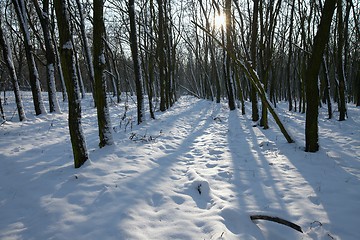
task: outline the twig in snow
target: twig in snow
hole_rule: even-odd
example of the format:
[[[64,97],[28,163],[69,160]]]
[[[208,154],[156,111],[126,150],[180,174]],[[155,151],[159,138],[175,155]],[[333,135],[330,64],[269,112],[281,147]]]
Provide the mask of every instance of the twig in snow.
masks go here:
[[[266,215],[251,215],[250,218],[252,221],[257,220],[265,220],[275,222],[280,224],[285,225],[294,229],[302,233],[304,233],[303,232],[300,226],[284,219],[277,217],[270,216]]]

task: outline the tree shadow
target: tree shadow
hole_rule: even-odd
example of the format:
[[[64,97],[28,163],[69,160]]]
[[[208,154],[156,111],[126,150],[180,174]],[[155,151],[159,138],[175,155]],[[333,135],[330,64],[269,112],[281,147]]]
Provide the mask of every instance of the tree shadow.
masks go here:
[[[228,138],[229,148],[232,155],[233,172],[234,180],[234,187],[233,191],[237,193],[236,197],[238,204],[238,208],[242,210],[242,213],[248,216],[255,214],[261,214],[280,217],[296,223],[301,217],[301,213],[292,211],[295,208],[289,208],[289,202],[286,198],[286,192],[279,188],[278,182],[285,180],[281,176],[277,175],[277,172],[272,170],[273,162],[277,159],[272,159],[264,154],[264,148],[269,144],[266,137],[258,138],[259,134],[254,132],[260,130],[256,127],[252,127],[253,123],[250,119],[247,119],[246,115],[238,116],[241,114],[237,111],[232,111],[229,115],[228,130],[229,128]],[[282,239],[294,239],[299,238],[299,232],[288,230],[286,235],[282,235]],[[272,232],[267,229],[263,230],[264,237],[267,239],[272,236],[281,236],[281,234]],[[285,225],[279,230],[284,232]]]

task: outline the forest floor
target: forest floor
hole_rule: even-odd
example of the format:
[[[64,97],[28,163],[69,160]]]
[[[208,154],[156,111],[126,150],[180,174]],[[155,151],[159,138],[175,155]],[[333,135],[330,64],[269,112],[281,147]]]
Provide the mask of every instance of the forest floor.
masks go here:
[[[99,149],[96,112],[89,96],[83,100],[83,114],[82,125],[86,136],[90,159],[85,165],[74,170],[72,153],[67,124],[67,104],[62,102],[63,113],[33,116],[30,94],[23,92],[28,121],[18,122],[12,94],[8,93],[8,105],[4,106],[8,120],[0,125],[0,239],[217,239],[337,239],[356,240],[360,238],[360,109],[348,104],[348,120],[340,122],[335,119],[327,120],[326,106],[321,109],[319,119],[320,151],[316,153],[304,153],[304,138],[305,114],[287,111],[286,103],[279,103],[277,111],[296,142],[289,145],[269,115],[271,129],[264,130],[251,121],[250,103],[247,103],[247,114],[242,116],[239,110],[229,111],[225,103],[219,104],[187,96],[183,97],[169,110],[163,113],[156,112],[156,120],[149,120],[140,126],[136,125],[135,105],[130,103],[130,108],[124,118],[124,103],[111,105],[114,145]],[[267,215],[287,220],[301,226],[303,233],[278,223],[262,220],[251,221],[250,215]]]

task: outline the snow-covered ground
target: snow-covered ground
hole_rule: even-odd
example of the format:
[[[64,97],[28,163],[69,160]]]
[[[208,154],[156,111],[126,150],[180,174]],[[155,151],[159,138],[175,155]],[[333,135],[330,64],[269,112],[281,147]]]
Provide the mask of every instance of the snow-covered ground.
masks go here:
[[[322,109],[319,118],[321,150],[317,153],[304,153],[304,114],[286,111],[286,103],[280,103],[277,108],[282,120],[297,142],[289,145],[272,120],[268,131],[254,125],[250,117],[250,104],[244,117],[238,110],[230,112],[225,103],[219,104],[186,96],[180,98],[173,108],[163,113],[157,113],[157,120],[150,120],[139,126],[135,125],[135,108],[132,103],[125,120],[121,120],[124,113],[124,103],[111,105],[111,112],[115,144],[101,149],[97,147],[98,139],[96,111],[92,106],[90,96],[83,100],[83,125],[91,160],[79,169],[74,169],[67,123],[67,105],[63,103],[61,114],[50,114],[34,117],[29,93],[23,93],[28,120],[19,123],[12,95],[8,93],[8,104],[5,109],[8,121],[0,125],[0,239],[184,239],[337,239],[360,240],[360,109],[348,104],[349,119],[342,122],[326,119],[326,109]],[[303,233],[277,223],[261,220],[251,221],[249,216],[256,214],[267,215],[284,219],[301,226]]]

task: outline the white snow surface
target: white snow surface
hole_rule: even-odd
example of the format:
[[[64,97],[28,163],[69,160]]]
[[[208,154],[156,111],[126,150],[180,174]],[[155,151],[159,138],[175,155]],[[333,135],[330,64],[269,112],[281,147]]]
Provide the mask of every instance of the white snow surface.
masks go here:
[[[321,150],[316,153],[304,153],[304,115],[296,112],[287,112],[287,103],[279,103],[277,110],[282,120],[296,140],[294,144],[288,144],[274,122],[270,119],[270,130],[264,130],[254,125],[250,117],[251,104],[247,103],[247,114],[242,116],[239,110],[229,111],[226,103],[219,104],[187,96],[181,97],[174,107],[163,113],[157,112],[157,120],[147,120],[143,125],[135,126],[136,108],[131,101],[126,120],[121,121],[124,111],[124,102],[110,106],[113,128],[114,145],[99,149],[96,110],[92,105],[92,97],[88,96],[82,101],[83,117],[82,123],[91,160],[79,169],[74,169],[67,120],[67,104],[63,103],[63,113],[32,116],[31,93],[22,92],[29,120],[18,122],[13,95],[8,91],[8,105],[4,106],[8,120],[0,125],[0,239],[207,239],[338,239],[355,240],[360,239],[360,109],[348,104],[348,120],[340,122],[335,119],[327,120],[325,108],[321,109],[319,119],[320,142]],[[299,225],[303,233],[277,223],[262,220],[250,221],[250,215],[259,214],[282,218]]]

